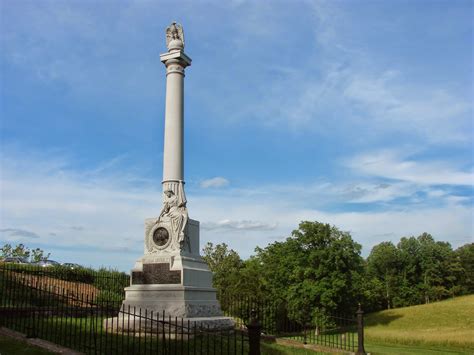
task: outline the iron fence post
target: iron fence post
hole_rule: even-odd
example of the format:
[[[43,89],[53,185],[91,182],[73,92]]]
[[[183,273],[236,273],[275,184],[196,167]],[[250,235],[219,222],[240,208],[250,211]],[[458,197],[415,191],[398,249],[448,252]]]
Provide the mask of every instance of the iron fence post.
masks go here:
[[[249,340],[249,355],[260,355],[260,349],[261,329],[261,325],[258,320],[256,311],[253,308],[251,311],[251,316],[250,321],[247,325]]]
[[[364,321],[363,316],[364,312],[362,310],[361,305],[359,302],[359,307],[356,313],[357,315],[357,320],[358,340],[358,349],[356,354],[359,355],[365,355],[366,353],[364,347]]]

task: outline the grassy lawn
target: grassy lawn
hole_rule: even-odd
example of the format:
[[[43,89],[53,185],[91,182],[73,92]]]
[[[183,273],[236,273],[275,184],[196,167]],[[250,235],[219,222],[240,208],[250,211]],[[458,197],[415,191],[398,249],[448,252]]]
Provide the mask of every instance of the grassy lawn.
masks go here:
[[[53,353],[34,346],[29,345],[24,342],[0,335],[0,355],[48,355]],[[326,354],[324,353],[317,353],[311,350],[304,349],[279,345],[274,343],[268,343],[262,342],[261,349],[262,355],[281,355],[285,354],[292,355],[303,355]]]
[[[261,351],[262,355],[284,355],[282,354],[289,355],[314,355],[319,354],[321,355],[326,354],[330,354],[332,353],[318,352],[313,350],[295,347],[288,345],[282,345],[274,343],[262,342],[261,345]]]
[[[465,349],[459,349],[451,347],[436,346],[432,346],[424,344],[416,345],[405,345],[393,343],[380,343],[368,342],[365,346],[366,351],[376,355],[379,354],[392,354],[407,355],[428,354],[432,355],[451,354],[464,354],[469,355],[473,353],[471,350]]]
[[[420,353],[421,349],[427,349],[425,353],[474,353],[474,294],[434,303],[383,311],[367,315],[366,320],[365,336],[366,342],[366,350],[383,353],[389,353],[387,347],[392,346],[400,346],[400,350],[396,352],[401,354],[405,345],[406,349],[415,348]]]
[[[143,354],[158,353],[162,354],[199,353],[229,353],[246,354],[248,350],[248,339],[240,333],[224,334],[216,334],[211,332],[195,333],[188,342],[185,334],[171,332],[172,337],[161,337],[162,332],[147,333],[146,338],[144,333],[135,335],[133,330],[116,333],[104,331],[103,322],[104,318],[98,317],[67,318],[61,317],[42,318],[40,323],[37,318],[34,324],[30,318],[16,318],[14,322],[9,322],[9,328],[24,333],[29,330],[31,335],[80,352],[109,355],[114,353],[133,354]],[[268,354],[281,354],[281,352],[272,352]],[[170,334],[166,328],[166,334]]]
[[[474,354],[474,295],[470,295],[435,303],[383,311],[367,315],[365,319],[365,350],[373,354]],[[160,350],[170,352],[195,349],[199,352],[208,348],[212,351],[228,350],[247,353],[248,343],[239,338],[215,336],[204,334],[193,337],[191,341],[179,341],[154,337],[147,340],[125,333],[120,335],[103,332],[102,317],[96,318],[84,317],[80,318],[66,317],[68,318],[50,317],[41,320],[37,318],[33,324],[31,319],[16,319],[11,325],[14,330],[23,331],[34,328],[39,337],[61,345],[85,352],[91,351],[90,344],[97,344],[99,353],[107,354],[118,349],[131,353],[147,353]],[[315,354],[313,350],[295,347],[291,344],[262,343],[262,354],[274,355],[287,354]],[[4,337],[0,341],[0,354],[48,354],[48,352],[14,341],[8,341]],[[357,348],[357,336],[353,333],[340,334],[336,332],[324,334],[323,338],[311,336],[307,339],[308,343],[320,343],[327,346],[329,341],[341,345],[341,338],[349,343],[352,338]],[[284,338],[302,342],[302,333]]]
[[[42,355],[53,354],[53,353],[34,346],[29,345],[22,341],[18,340],[8,337],[0,335],[0,355]]]
[[[377,312],[366,316],[365,321],[365,350],[373,354],[474,354],[474,295],[470,295],[425,305],[421,305]],[[318,343],[322,345],[330,343],[341,344],[341,334],[336,332],[325,334],[319,337],[309,336],[307,339],[308,343]],[[345,338],[349,344],[354,340],[354,345],[357,350],[357,333],[345,333]],[[303,342],[302,334],[295,334],[284,338]]]

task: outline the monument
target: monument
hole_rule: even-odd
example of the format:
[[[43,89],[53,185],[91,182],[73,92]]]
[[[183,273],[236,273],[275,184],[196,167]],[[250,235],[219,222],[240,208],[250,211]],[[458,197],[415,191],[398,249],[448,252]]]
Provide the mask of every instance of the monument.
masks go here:
[[[189,218],[184,185],[184,152],[183,148],[184,108],[184,86],[185,68],[191,65],[191,58],[184,53],[184,34],[182,26],[174,22],[166,29],[166,41],[168,52],[159,56],[166,69],[166,90],[163,167],[163,204],[159,216],[145,220],[144,255],[137,260],[131,272],[131,285],[125,289],[125,299],[122,305],[122,311],[141,309],[142,313],[146,310],[159,314],[165,312],[166,316],[177,317],[211,328],[233,328],[234,322],[230,317],[223,317],[216,295],[216,291],[212,286],[212,274],[207,265],[200,255],[199,222]]]

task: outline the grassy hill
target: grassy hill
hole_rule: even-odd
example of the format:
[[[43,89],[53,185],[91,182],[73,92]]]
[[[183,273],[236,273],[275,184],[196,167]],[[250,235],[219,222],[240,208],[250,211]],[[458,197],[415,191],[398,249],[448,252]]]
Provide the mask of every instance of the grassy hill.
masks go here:
[[[407,307],[383,311],[367,315],[365,332],[366,350],[379,353],[378,345],[400,344],[408,347],[431,348],[436,352],[446,353],[447,349],[458,350],[464,350],[468,353],[474,353],[474,294],[430,304]],[[406,353],[400,351],[397,353]]]

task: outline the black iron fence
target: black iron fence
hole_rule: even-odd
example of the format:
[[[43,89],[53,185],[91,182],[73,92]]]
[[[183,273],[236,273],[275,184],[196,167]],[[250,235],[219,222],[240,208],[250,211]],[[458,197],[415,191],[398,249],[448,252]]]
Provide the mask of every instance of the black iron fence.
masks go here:
[[[84,286],[85,282],[52,278],[52,271],[38,270],[23,270],[5,265],[0,265],[0,325],[24,333],[29,337],[37,337],[88,354],[245,354],[249,352],[249,333],[243,329],[215,330],[206,324],[169,316],[164,312],[156,313],[143,309],[134,308],[120,309],[122,303],[109,293],[92,292]],[[85,294],[80,290],[87,290]]]
[[[121,273],[94,272],[90,270],[70,270],[62,268],[46,268],[8,264],[0,264],[0,325],[89,354],[141,354],[156,353],[160,354],[187,353],[243,354],[254,349],[249,343],[249,330],[254,332],[250,339],[259,339],[256,333],[295,341],[364,354],[363,313],[360,307],[354,318],[320,311],[316,307],[307,313],[308,319],[302,320],[290,312],[285,302],[281,300],[265,301],[248,298],[232,298],[220,297],[220,303],[225,315],[233,317],[236,323],[235,329],[227,331],[214,331],[206,326],[183,319],[173,318],[163,312],[157,314],[144,309],[120,309],[124,296],[124,287],[129,286],[129,276]]]
[[[365,354],[364,346],[363,321],[363,312],[360,305],[358,310],[352,317],[340,313],[324,312],[315,307],[306,313],[306,319],[302,320],[297,315],[290,312],[285,301],[281,300],[264,301],[250,298],[231,298],[221,297],[220,304],[225,314],[234,318],[238,327],[248,324],[251,318],[250,310],[255,310],[256,316],[259,320],[263,334],[300,342],[306,344],[314,344],[323,347],[344,350],[361,354]]]

